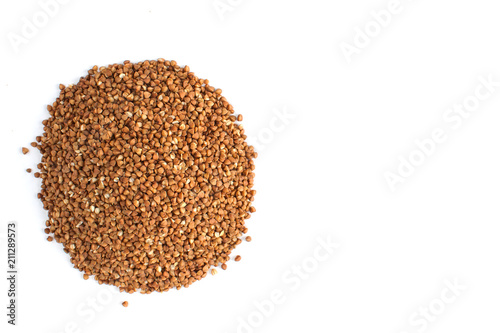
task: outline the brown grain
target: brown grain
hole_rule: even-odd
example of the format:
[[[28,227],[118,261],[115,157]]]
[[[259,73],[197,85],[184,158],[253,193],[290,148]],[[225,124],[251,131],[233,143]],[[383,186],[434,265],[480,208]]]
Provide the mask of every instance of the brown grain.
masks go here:
[[[42,154],[42,162],[39,166],[42,189],[39,195],[48,214],[45,233],[51,233],[57,242],[62,243],[74,266],[88,276],[93,275],[98,282],[116,286],[122,291],[147,293],[188,286],[206,276],[210,268],[225,263],[247,229],[244,222],[255,209],[251,205],[255,193],[253,189],[255,149],[248,145],[242,124],[236,124],[232,105],[206,80],[198,78],[186,67],[181,67],[174,61],[159,60],[134,63],[127,62],[103,67],[94,66],[76,85],[60,86],[60,96],[48,109],[51,117],[43,122],[45,132],[37,146]]]

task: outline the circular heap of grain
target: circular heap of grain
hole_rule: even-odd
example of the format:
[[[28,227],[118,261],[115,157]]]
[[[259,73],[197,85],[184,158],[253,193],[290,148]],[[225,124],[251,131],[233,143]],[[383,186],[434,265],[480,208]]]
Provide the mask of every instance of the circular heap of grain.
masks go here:
[[[221,90],[210,86],[208,80],[197,78],[187,67],[179,67],[175,61],[158,60],[135,63],[126,62],[99,68],[95,66],[75,85],[61,86],[60,96],[48,109],[51,117],[44,121],[44,134],[37,138],[43,162],[39,165],[42,188],[39,197],[48,213],[45,232],[63,245],[75,267],[84,273],[84,278],[94,277],[98,282],[118,286],[122,291],[147,293],[185,287],[206,276],[210,267],[225,263],[247,229],[244,222],[255,210],[251,205],[255,192],[252,188],[255,152],[246,142],[240,115],[236,116],[232,107],[221,94]]]

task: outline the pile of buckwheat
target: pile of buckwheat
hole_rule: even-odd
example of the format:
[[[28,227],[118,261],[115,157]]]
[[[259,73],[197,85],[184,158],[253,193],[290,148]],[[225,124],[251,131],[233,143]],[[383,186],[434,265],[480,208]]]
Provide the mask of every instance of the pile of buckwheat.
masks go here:
[[[188,286],[206,276],[210,268],[220,265],[225,269],[230,254],[246,232],[245,221],[255,209],[251,206],[255,193],[253,189],[255,149],[246,143],[240,115],[233,115],[234,109],[221,94],[221,90],[210,86],[208,80],[199,79],[187,67],[179,67],[175,61],[158,60],[135,63],[126,62],[99,68],[95,65],[76,85],[60,86],[60,96],[48,109],[51,117],[43,122],[44,132],[34,144],[42,154],[39,173],[34,174],[42,180],[42,189],[39,197],[48,213],[45,232],[63,245],[75,267],[84,273],[85,280],[92,276],[99,282],[117,286],[121,291],[149,293]]]

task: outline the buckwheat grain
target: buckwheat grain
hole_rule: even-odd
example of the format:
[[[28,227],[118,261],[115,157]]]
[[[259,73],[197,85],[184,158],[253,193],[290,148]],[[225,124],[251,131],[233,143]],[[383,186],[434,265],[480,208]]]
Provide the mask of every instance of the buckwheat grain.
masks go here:
[[[74,267],[84,272],[84,279],[92,275],[98,282],[116,286],[122,291],[147,293],[188,286],[206,276],[210,268],[221,264],[224,270],[230,254],[247,230],[245,222],[255,210],[253,206],[254,159],[258,154],[247,144],[243,125],[234,122],[243,118],[235,117],[232,105],[206,80],[198,78],[187,67],[181,67],[174,61],[159,60],[134,63],[126,62],[105,67],[94,67],[74,85],[60,85],[60,94],[55,102],[47,107],[51,117],[43,122],[45,132],[36,145],[42,155],[38,176],[43,181],[39,197],[48,213],[45,232],[52,234],[70,256]]]

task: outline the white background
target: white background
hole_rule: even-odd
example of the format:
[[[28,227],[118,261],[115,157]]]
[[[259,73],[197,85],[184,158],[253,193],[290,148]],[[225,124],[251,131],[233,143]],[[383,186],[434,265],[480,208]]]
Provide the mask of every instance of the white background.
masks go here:
[[[400,0],[400,11],[348,62],[341,49],[342,43],[354,44],[357,28],[374,27],[371,12],[387,9],[390,0],[362,1],[221,0],[231,8],[220,16],[212,1],[120,1],[74,0],[59,6],[41,28],[16,48],[9,40],[43,10],[36,0],[0,0],[0,98],[2,105],[0,126],[1,168],[0,216],[1,270],[6,271],[5,229],[8,221],[18,221],[19,296],[18,327],[6,325],[7,286],[4,273],[0,273],[1,332],[254,332],[498,332],[500,303],[499,233],[500,163],[500,86],[456,129],[442,117],[448,109],[472,96],[480,83],[479,76],[500,82],[499,3],[489,0],[460,1]],[[245,131],[261,146],[256,164],[256,212],[248,223],[252,243],[244,243],[233,252],[243,259],[187,288],[148,295],[110,294],[110,288],[82,278],[58,243],[48,243],[43,232],[46,214],[36,196],[41,182],[25,172],[28,167],[35,169],[40,157],[36,150],[25,156],[19,151],[42,133],[41,121],[49,116],[45,107],[58,96],[58,83],[73,84],[93,65],[103,66],[126,60],[137,61],[160,58],[175,60],[219,88],[244,118]],[[400,156],[406,159],[418,149],[414,141],[428,139],[436,127],[446,132],[447,138],[392,192],[383,174],[397,171]],[[338,240],[340,247],[316,266],[317,238]],[[267,304],[274,289],[284,293],[283,302],[259,311],[254,302]],[[305,263],[310,273],[299,280],[290,270]],[[447,281],[467,287],[456,296],[447,289]],[[275,115],[286,111],[294,116],[284,125]],[[423,319],[417,312],[431,306],[432,319]],[[120,305],[126,299],[130,304],[127,309]],[[96,309],[88,305],[96,297]]]

